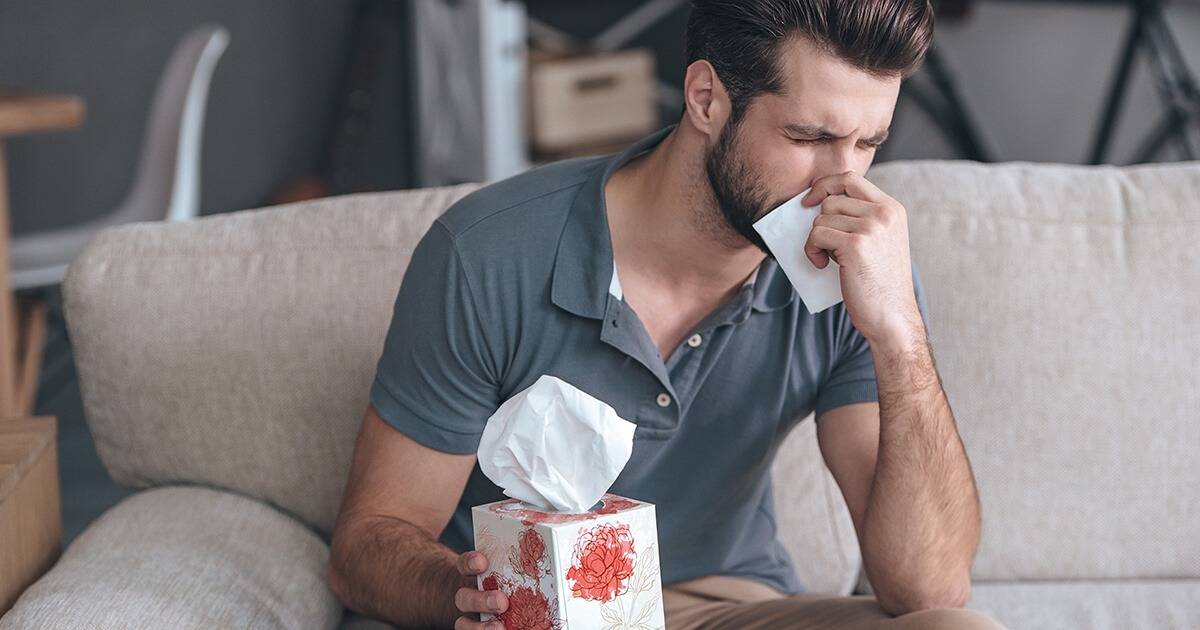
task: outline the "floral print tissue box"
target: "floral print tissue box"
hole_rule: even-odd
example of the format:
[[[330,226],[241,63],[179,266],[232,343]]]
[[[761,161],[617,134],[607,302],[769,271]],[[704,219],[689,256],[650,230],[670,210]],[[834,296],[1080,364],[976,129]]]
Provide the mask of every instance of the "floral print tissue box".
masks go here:
[[[487,556],[488,571],[478,576],[480,589],[504,591],[510,601],[507,610],[499,615],[507,630],[662,630],[664,626],[654,504],[606,493],[590,511],[580,513],[545,511],[513,498],[472,507],[475,548]],[[488,621],[496,616],[482,612],[481,620]]]

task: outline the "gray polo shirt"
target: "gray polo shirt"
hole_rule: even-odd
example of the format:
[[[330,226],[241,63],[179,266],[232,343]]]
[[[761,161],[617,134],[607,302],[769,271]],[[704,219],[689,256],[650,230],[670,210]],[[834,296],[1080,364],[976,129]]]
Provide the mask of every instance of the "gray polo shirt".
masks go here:
[[[662,581],[668,583],[715,573],[754,578],[786,593],[803,592],[790,556],[778,540],[769,466],[781,441],[803,416],[850,403],[878,400],[870,346],[851,324],[843,303],[811,316],[774,260],[768,257],[738,293],[699,322],[665,363],[641,322],[621,297],[603,196],[604,182],[618,166],[657,144],[673,126],[649,135],[619,153],[558,161],[480,188],[450,206],[419,241],[403,279],[369,398],[385,421],[423,445],[449,453],[475,453],[487,419],[504,400],[532,384],[542,374],[553,374],[612,406],[621,417],[636,424],[632,455],[610,492],[656,504]],[[441,542],[460,553],[473,547],[470,507],[507,498],[475,465]],[[925,316],[924,295],[914,266],[918,303]]]

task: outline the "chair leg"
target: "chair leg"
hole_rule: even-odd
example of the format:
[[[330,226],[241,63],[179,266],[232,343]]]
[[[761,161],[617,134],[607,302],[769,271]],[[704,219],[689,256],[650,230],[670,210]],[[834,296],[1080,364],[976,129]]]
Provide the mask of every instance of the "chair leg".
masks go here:
[[[1200,96],[1193,77],[1163,14],[1162,0],[1130,0],[1134,13],[1122,50],[1120,60],[1098,128],[1089,161],[1092,165],[1105,162],[1122,102],[1128,90],[1134,56],[1138,50],[1143,50],[1147,55],[1159,92],[1169,111],[1140,144],[1135,154],[1134,164],[1151,160],[1168,141],[1174,141],[1185,159],[1196,159],[1199,150],[1189,135],[1189,127],[1200,118]]]
[[[4,143],[0,140],[0,417],[18,415],[17,389],[18,385],[17,352],[17,332],[13,293],[9,286],[9,228],[8,195]]]
[[[1156,144],[1147,146],[1147,154],[1155,154],[1168,139],[1175,141],[1184,160],[1193,160],[1200,156],[1200,149],[1195,146],[1188,128],[1200,118],[1200,90],[1169,28],[1161,6],[1153,3],[1145,9],[1149,16],[1146,30],[1149,47],[1151,66],[1164,102],[1169,110],[1164,124],[1169,131],[1166,136],[1158,140]]]
[[[37,393],[46,328],[47,314],[47,306],[44,300],[34,298],[25,301],[22,310],[20,320],[21,337],[20,342],[17,402],[19,415],[32,415]]]
[[[954,144],[961,157],[982,162],[994,161],[992,153],[985,145],[978,127],[968,110],[956,80],[944,62],[939,49],[934,46],[928,52],[925,60],[924,71],[930,83],[928,87],[908,80],[901,87],[902,95],[911,99],[939,129],[947,140]]]
[[[1112,82],[1089,158],[1089,164],[1100,165],[1105,158],[1111,141],[1117,119],[1121,109],[1131,74],[1135,55],[1141,44],[1144,34],[1145,16],[1141,11],[1136,11],[1133,16],[1121,52],[1120,61]]]

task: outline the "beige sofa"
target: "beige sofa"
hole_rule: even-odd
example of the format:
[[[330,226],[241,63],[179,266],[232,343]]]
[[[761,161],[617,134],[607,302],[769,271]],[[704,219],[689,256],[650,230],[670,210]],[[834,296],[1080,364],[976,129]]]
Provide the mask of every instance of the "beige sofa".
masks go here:
[[[110,510],[73,542],[55,568],[29,589],[1,622],[0,628],[373,627],[374,623],[344,612],[322,582],[328,540],[371,379],[410,250],[436,215],[475,185],[358,195],[215,216],[184,224],[134,224],[104,231],[69,269],[64,296],[88,421],[103,461],[116,481],[144,489]],[[868,176],[908,207],[913,253],[928,292],[931,336],[938,365],[976,474],[984,510],[983,542],[974,567],[973,607],[1015,628],[1200,628],[1200,200],[1200,162],[1123,168],[914,160],[876,165]],[[810,418],[789,435],[775,462],[779,532],[810,589],[847,594],[859,583],[860,555],[845,506],[819,455]]]

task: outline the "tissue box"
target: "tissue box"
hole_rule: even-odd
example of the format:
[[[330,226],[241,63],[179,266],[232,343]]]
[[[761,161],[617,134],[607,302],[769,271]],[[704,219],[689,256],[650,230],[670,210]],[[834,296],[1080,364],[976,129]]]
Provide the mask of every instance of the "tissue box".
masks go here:
[[[509,608],[499,616],[507,629],[567,630],[604,629],[664,629],[655,505],[607,493],[591,511],[578,513],[545,511],[513,498],[472,507],[475,548],[489,558],[488,570],[477,577],[481,590],[502,590],[509,598]],[[496,616],[482,613],[481,620],[488,621]]]

